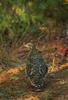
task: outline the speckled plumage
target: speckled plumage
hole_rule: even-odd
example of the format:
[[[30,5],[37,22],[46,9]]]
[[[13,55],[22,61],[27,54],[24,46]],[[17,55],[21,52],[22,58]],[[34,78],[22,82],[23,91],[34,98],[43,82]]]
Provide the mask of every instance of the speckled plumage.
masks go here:
[[[48,69],[48,68],[44,60],[37,49],[35,48],[37,47],[33,46],[28,57],[27,62],[27,66],[26,71],[27,75],[30,80],[31,84],[32,85],[37,88],[39,88],[43,87],[44,83],[44,79],[47,73]]]

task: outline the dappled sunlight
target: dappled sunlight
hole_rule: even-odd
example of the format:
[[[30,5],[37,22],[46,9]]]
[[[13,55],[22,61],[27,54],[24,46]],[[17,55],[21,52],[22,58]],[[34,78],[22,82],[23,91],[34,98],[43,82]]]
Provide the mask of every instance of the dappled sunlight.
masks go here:
[[[61,68],[67,66],[68,68],[68,63],[64,63],[66,64],[61,65]]]
[[[17,68],[12,68],[7,71],[7,73],[12,74],[17,74],[24,69],[22,68],[24,67],[17,67],[19,68],[15,67]]]
[[[0,73],[0,83],[1,83],[10,79],[10,77],[13,77],[11,76],[16,75],[20,73],[24,70],[25,70],[26,66],[24,63],[22,66],[20,66],[7,69],[9,70],[3,71]],[[68,67],[68,63],[66,63],[60,66],[62,67],[59,68],[50,66],[48,72],[49,73],[56,72],[64,68],[64,67]]]
[[[38,100],[40,99],[36,96],[28,95],[24,97],[25,98],[21,97],[13,100]]]
[[[67,93],[67,82],[68,84],[67,78],[64,77],[67,77],[65,74],[67,70],[66,69],[68,64],[65,64],[61,66],[63,66],[63,67],[57,71],[52,71],[49,73],[54,73],[55,77],[56,78],[50,77],[48,77],[47,80],[47,84],[44,90],[45,91],[39,92],[33,92],[31,86],[30,87],[28,80],[26,79],[27,80],[23,80],[23,76],[24,77],[21,73],[24,71],[25,67],[25,65],[23,66],[24,65],[17,67],[11,68],[6,71],[0,73],[0,83],[4,83],[2,84],[0,84],[0,88],[2,95],[6,95],[7,93],[8,96],[9,98],[11,95],[12,99],[10,100],[46,100],[46,99],[48,100],[53,97],[57,97],[57,95],[62,95],[63,92],[63,94]],[[21,74],[17,80],[11,78],[12,76],[14,77],[15,74],[15,76]],[[0,97],[4,98],[6,97],[2,96]],[[55,98],[51,99],[54,100],[55,100]],[[10,78],[13,79],[11,81]],[[6,94],[6,89],[7,91],[7,92]],[[60,73],[61,71],[62,73]],[[62,75],[63,74],[63,77]]]
[[[49,73],[56,72],[66,67],[68,67],[68,63],[64,63],[66,64],[60,65],[60,67],[56,66],[57,67],[50,66],[48,71]]]
[[[8,80],[9,78],[10,80],[10,77],[14,76],[12,75],[17,75],[18,74],[25,69],[25,65],[21,66],[15,67],[9,69],[6,71],[1,72],[0,75],[0,83],[1,83]]]

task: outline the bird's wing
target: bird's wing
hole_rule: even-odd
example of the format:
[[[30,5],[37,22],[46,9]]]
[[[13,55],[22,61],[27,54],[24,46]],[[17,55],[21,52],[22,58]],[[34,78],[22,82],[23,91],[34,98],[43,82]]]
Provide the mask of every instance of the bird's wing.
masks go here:
[[[39,74],[40,72],[41,77],[45,77],[46,73],[47,75],[48,69],[48,68],[46,64],[42,65],[40,65],[39,70]]]

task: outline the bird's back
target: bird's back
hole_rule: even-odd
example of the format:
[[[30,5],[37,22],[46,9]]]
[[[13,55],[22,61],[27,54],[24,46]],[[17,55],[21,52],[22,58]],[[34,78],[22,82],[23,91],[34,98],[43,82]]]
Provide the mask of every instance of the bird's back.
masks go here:
[[[47,74],[48,68],[46,63],[39,52],[36,48],[37,47],[33,47],[31,50],[27,60],[27,73],[28,77],[32,80],[31,81],[35,82],[39,84],[41,84],[41,80],[43,83],[43,80],[46,74]]]

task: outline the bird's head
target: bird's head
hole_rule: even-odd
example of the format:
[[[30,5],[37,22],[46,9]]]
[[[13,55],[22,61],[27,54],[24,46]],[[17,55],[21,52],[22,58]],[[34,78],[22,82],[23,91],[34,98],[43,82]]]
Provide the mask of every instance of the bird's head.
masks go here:
[[[35,49],[36,49],[36,45],[33,43],[28,43],[23,46],[29,51]]]

